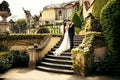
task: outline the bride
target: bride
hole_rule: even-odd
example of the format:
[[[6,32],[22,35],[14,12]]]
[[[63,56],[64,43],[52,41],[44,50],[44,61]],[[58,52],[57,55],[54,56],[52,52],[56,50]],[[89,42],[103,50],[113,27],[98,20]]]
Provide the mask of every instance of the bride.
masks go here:
[[[65,32],[63,40],[59,48],[57,49],[55,49],[57,50],[52,53],[56,56],[59,56],[65,51],[69,49],[70,49],[70,41],[68,32],[69,28],[70,27],[68,22],[66,22],[65,25]]]

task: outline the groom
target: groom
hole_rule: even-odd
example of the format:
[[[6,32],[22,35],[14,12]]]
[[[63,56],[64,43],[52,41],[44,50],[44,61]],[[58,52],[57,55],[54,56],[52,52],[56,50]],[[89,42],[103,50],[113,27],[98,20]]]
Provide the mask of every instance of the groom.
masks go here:
[[[73,47],[74,45],[74,41],[73,43],[74,40],[73,41],[74,37],[75,33],[74,32],[74,23],[70,21],[72,20],[68,20],[69,27],[68,32],[70,39],[70,51]]]

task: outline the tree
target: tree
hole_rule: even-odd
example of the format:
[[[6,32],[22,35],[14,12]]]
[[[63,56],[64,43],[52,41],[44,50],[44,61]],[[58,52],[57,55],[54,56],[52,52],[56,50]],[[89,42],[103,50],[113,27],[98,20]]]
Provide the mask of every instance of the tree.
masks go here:
[[[16,25],[20,28],[20,33],[25,33],[27,29],[27,24],[25,19],[20,19],[16,21]]]
[[[79,12],[76,12],[76,11],[72,13],[71,18],[72,22],[74,22],[75,27],[77,27],[81,29],[82,22],[81,21],[79,14]]]

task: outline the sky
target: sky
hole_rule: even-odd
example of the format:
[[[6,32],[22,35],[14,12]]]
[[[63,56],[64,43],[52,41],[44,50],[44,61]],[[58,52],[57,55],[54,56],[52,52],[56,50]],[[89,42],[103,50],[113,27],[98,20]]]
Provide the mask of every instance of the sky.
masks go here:
[[[42,11],[43,7],[50,4],[62,3],[72,1],[74,0],[4,0],[6,1],[9,3],[9,7],[11,11],[12,15],[6,20],[8,20],[12,18],[12,19],[16,20],[20,18],[25,18],[25,16],[24,12],[22,8],[24,7],[25,10],[30,10],[32,16],[37,15],[41,12],[39,11]],[[3,0],[0,0],[0,4],[1,3]]]

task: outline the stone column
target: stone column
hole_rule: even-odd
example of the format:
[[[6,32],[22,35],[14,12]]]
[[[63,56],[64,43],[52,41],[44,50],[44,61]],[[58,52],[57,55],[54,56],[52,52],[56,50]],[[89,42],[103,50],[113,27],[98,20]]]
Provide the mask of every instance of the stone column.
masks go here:
[[[33,68],[34,69],[36,65],[36,63],[39,59],[39,55],[40,51],[39,48],[30,48],[28,49],[29,57],[29,63],[28,67],[31,68]]]

